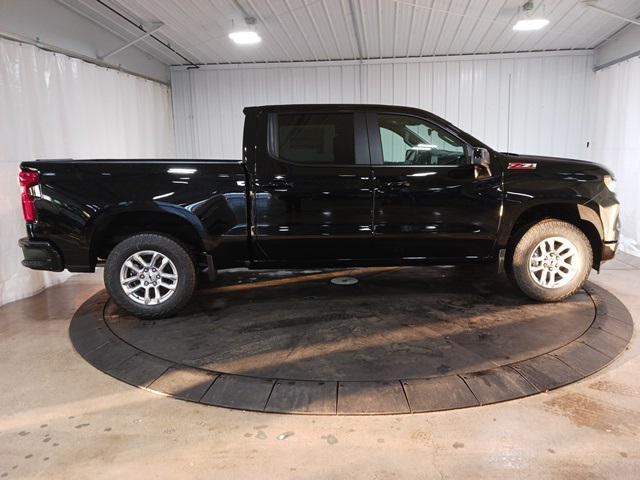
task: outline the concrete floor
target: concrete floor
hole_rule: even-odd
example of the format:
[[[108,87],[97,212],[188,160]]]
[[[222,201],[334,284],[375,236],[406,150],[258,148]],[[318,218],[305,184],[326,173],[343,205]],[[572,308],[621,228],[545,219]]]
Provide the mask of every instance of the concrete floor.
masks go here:
[[[636,333],[625,353],[599,374],[558,390],[501,404],[446,412],[397,416],[353,417],[323,417],[249,413],[199,405],[154,395],[119,382],[91,367],[72,349],[67,330],[71,314],[92,293],[103,288],[97,276],[79,275],[36,296],[0,307],[0,478],[170,478],[349,478],[353,479],[420,478],[480,478],[587,479],[638,478],[640,472],[640,345]],[[618,295],[634,316],[638,332],[640,317],[640,259],[620,254],[599,276],[594,273],[590,279]]]

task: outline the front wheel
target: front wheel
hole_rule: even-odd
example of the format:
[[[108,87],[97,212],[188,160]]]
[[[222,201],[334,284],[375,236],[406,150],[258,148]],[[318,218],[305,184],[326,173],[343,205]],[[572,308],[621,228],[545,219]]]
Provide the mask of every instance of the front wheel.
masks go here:
[[[551,219],[542,221],[530,227],[519,240],[512,251],[509,263],[510,278],[523,293],[535,300],[546,302],[560,301],[576,293],[584,284],[592,267],[592,249],[589,241],[583,232],[573,224]]]
[[[168,317],[174,314],[187,304],[194,292],[196,280],[195,267],[191,257],[184,247],[172,239],[164,235],[148,233],[135,235],[120,242],[110,253],[107,259],[104,272],[104,279],[107,290],[115,302],[121,307],[139,318],[148,319]]]

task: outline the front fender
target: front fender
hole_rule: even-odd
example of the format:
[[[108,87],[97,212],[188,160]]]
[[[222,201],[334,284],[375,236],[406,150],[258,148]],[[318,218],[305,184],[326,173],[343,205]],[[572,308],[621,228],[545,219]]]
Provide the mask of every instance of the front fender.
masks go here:
[[[597,233],[602,242],[603,236],[603,225],[599,215],[594,209],[587,205],[568,201],[553,201],[549,200],[535,203],[511,205],[505,202],[503,214],[503,219],[498,236],[498,244],[499,248],[506,248],[515,232],[518,229],[522,226],[530,224],[545,218],[556,218],[567,221],[579,225],[582,221],[590,224]]]

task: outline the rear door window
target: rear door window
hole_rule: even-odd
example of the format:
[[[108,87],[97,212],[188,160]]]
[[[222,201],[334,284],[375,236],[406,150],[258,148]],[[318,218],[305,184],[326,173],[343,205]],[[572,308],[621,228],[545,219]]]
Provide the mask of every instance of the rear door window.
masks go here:
[[[277,143],[278,149],[277,156],[282,160],[290,162],[308,165],[355,165],[354,130],[354,115],[350,113],[310,113],[308,114],[279,114],[277,124]]]

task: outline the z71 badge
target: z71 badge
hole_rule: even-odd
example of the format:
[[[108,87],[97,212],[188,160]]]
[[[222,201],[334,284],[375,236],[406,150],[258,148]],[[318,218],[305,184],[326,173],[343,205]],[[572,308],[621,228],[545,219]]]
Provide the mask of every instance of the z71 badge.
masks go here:
[[[535,170],[537,167],[537,163],[509,163],[507,167],[508,170]]]

